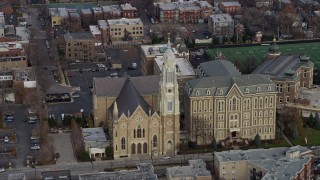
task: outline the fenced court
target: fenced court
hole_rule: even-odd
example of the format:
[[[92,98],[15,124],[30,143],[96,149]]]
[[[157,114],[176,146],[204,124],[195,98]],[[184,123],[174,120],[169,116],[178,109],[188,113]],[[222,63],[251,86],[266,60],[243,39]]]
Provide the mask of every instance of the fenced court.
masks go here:
[[[227,59],[233,62],[237,59],[240,63],[249,58],[254,58],[258,65],[267,58],[267,52],[270,46],[268,45],[258,45],[256,46],[238,47],[220,48],[210,49],[208,52],[209,56],[213,59],[217,58],[218,51],[222,53]],[[282,44],[278,44],[280,50],[282,55],[300,54],[304,54],[308,56],[309,56],[311,61],[314,62],[315,68],[320,68],[320,42],[313,42],[311,43],[304,43],[286,44],[280,45]]]

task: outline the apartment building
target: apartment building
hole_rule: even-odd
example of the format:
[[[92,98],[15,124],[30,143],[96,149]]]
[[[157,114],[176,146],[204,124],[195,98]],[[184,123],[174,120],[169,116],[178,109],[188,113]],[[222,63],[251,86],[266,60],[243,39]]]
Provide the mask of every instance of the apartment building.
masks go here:
[[[94,18],[94,22],[97,22],[99,20],[103,20],[104,19],[104,15],[102,10],[101,7],[95,7],[93,8],[92,9]]]
[[[311,150],[306,147],[298,146],[294,146],[292,147],[281,147],[266,149],[233,150],[228,151],[216,152],[214,154],[214,167],[216,172],[219,179],[231,180],[238,179],[279,179],[302,180],[312,180],[312,173],[313,155]]]
[[[213,36],[220,37],[232,37],[234,33],[234,22],[230,14],[215,14],[209,16],[208,25],[209,30],[212,34]]]
[[[68,30],[72,32],[76,32],[81,30],[81,17],[77,9],[70,9],[68,10],[69,16],[69,24],[67,28]]]
[[[92,35],[96,40],[96,42],[102,43],[102,35],[100,30],[98,26],[99,25],[91,25],[90,24],[89,29]]]
[[[310,59],[310,58],[304,55],[279,55],[281,54],[277,45],[275,43],[268,49],[268,55],[269,59],[265,60],[258,68],[254,70],[253,74],[263,74],[269,76],[276,86],[278,92],[277,103],[281,104],[285,104],[289,102],[293,103],[297,100],[300,88],[313,88],[313,83],[314,63]]]
[[[93,13],[91,9],[81,9],[81,13],[82,27],[84,28],[88,28],[89,26],[89,25],[93,24]]]
[[[121,5],[110,5],[108,6],[102,6],[102,8],[104,19],[117,19],[122,18],[122,12],[120,6]]]
[[[137,16],[137,8],[132,6],[131,4],[125,3],[126,4],[122,4],[121,3],[120,8],[122,12],[122,17],[125,18],[136,18]]]
[[[273,7],[273,2],[275,1],[271,0],[254,0],[255,6],[259,8],[261,7],[265,7],[269,8]]]
[[[208,2],[204,1],[183,1],[183,2],[161,3],[154,3],[155,10],[156,16],[160,21],[161,22],[172,22],[191,23],[195,23],[205,21],[209,20],[208,19],[209,15],[213,14],[213,8]]]
[[[0,12],[0,24],[5,24],[5,17],[4,12]]]
[[[68,33],[64,36],[65,44],[65,56],[67,61],[91,61],[95,60],[95,45],[96,41],[95,39],[90,32],[85,32],[81,33]]]
[[[113,19],[107,20],[107,22],[109,27],[110,35],[109,33],[110,37],[109,39],[112,41],[117,41],[121,40],[126,41],[136,39],[143,38],[144,34],[144,27],[142,22],[140,18],[130,19],[124,18],[120,18],[122,19]]]
[[[2,42],[4,43],[0,43],[0,70],[11,70],[12,68],[16,68],[27,67],[27,58],[26,53],[23,47],[22,48],[22,44],[14,42]]]
[[[184,97],[184,107],[186,126],[191,141],[201,145],[213,143],[211,141],[215,138],[217,142],[224,141],[227,143],[231,141],[245,139],[252,140],[258,133],[262,139],[275,139],[276,115],[276,100],[277,90],[273,83],[267,76],[254,74],[242,75],[231,62],[224,60],[215,60],[199,64],[196,71],[199,78],[190,80],[186,83]]]
[[[232,1],[230,2],[220,2],[218,7],[220,8],[223,13],[228,13],[232,14],[240,12],[241,6],[241,4],[237,1]]]
[[[104,44],[108,44],[110,41],[110,37],[109,26],[106,20],[99,20],[98,23],[98,27],[101,32],[102,39],[102,43]]]
[[[69,14],[66,8],[49,8],[49,12],[51,20],[51,27],[63,25],[65,27],[67,27],[69,23]]]

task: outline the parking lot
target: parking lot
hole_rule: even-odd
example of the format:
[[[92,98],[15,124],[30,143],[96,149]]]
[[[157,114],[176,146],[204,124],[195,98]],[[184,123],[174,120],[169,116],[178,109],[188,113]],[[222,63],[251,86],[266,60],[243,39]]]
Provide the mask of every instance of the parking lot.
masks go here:
[[[15,167],[24,167],[26,163],[26,158],[27,156],[32,154],[32,151],[30,150],[31,144],[30,138],[32,129],[37,125],[35,124],[29,124],[25,121],[27,118],[27,107],[23,105],[6,105],[0,107],[1,111],[5,113],[6,112],[12,112],[14,116],[14,120],[11,122],[5,123],[6,127],[11,128],[16,130],[7,131],[1,131],[0,134],[1,137],[5,136],[9,136],[13,134],[14,132],[16,135],[16,142],[12,141],[8,142],[4,142],[3,140],[0,140],[0,143],[1,149],[11,149],[16,148],[17,150],[17,155],[16,157],[8,155],[0,154],[0,166],[8,165],[9,161]]]
[[[66,77],[68,82],[70,86],[74,87],[74,89],[78,89],[73,93],[72,102],[68,103],[57,103],[49,104],[49,114],[54,115],[59,124],[61,121],[61,114],[67,114],[78,113],[82,108],[87,117],[92,111],[92,94],[91,90],[93,86],[93,78],[106,77],[114,78],[121,77],[125,74],[129,76],[138,76],[142,75],[141,73],[140,58],[140,51],[137,47],[132,54],[128,55],[122,55],[125,53],[129,53],[124,49],[108,49],[107,56],[112,59],[104,62],[95,63],[87,62],[75,63],[71,63],[65,68],[65,74],[69,77]],[[112,69],[110,63],[115,59],[122,63],[123,68],[119,69]],[[137,69],[131,70],[128,69],[128,65],[131,63],[137,63]],[[106,68],[98,68],[97,64],[103,64]]]

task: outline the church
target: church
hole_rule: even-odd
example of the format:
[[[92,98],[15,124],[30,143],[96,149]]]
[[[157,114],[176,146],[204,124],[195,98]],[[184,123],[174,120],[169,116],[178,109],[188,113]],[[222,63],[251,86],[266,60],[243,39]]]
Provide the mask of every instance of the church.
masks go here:
[[[93,89],[93,100],[95,124],[102,124],[108,127],[108,138],[112,140],[114,155],[114,159],[126,157],[138,157],[142,155],[150,156],[167,155],[172,155],[177,153],[177,148],[179,141],[180,123],[179,93],[176,72],[175,55],[168,41],[168,47],[164,55],[165,60],[160,77],[156,75],[150,76],[133,77],[111,78],[95,78]]]

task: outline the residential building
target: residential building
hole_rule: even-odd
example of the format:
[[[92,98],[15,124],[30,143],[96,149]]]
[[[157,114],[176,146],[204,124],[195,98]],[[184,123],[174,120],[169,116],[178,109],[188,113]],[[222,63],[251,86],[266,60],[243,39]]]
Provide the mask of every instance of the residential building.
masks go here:
[[[4,37],[5,35],[5,25],[4,24],[0,24],[0,37]]]
[[[218,6],[224,14],[225,13],[230,13],[232,14],[237,13],[239,12],[241,8],[241,4],[237,1],[232,1],[230,2],[220,2],[219,6]]]
[[[122,12],[120,6],[121,5],[110,5],[108,6],[102,6],[102,8],[104,19],[117,19],[122,18]]]
[[[0,24],[5,24],[5,17],[4,12],[0,12]]]
[[[88,28],[89,26],[89,25],[93,24],[93,13],[91,9],[81,9],[81,13],[82,25],[83,28]]]
[[[306,147],[298,146],[294,146],[292,147],[281,147],[266,149],[233,150],[228,151],[216,152],[214,154],[214,167],[219,179],[231,180],[236,179],[284,179],[299,180],[303,179],[306,180],[312,179],[312,167],[313,155],[311,150]]]
[[[189,165],[187,166],[177,166],[166,168],[166,172],[167,180],[180,180],[184,179],[197,180],[212,180],[212,176],[210,171],[206,168],[206,163],[201,159],[195,159],[193,160],[189,160]]]
[[[140,18],[130,19],[124,18],[120,18],[122,19],[111,19],[107,20],[108,26],[109,24],[110,38],[108,38],[112,41],[117,41],[122,40],[126,41],[141,38],[143,38],[144,34],[144,27],[142,22]]]
[[[90,25],[89,28],[92,35],[96,40],[96,42],[100,42],[101,44],[102,40],[102,35],[100,30],[98,26],[96,25]]]
[[[12,69],[13,75],[13,84],[21,84],[21,87],[26,88],[36,88],[37,86],[36,76],[35,72],[35,68],[31,67],[25,67],[21,68],[14,68]]]
[[[15,42],[2,42],[4,43],[0,43],[0,70],[10,70],[13,68],[27,67],[27,58],[26,53],[22,45],[22,44]]]
[[[0,89],[4,88],[8,88],[12,87],[13,83],[13,72],[10,70],[3,70],[5,71],[0,71]]]
[[[14,12],[13,6],[5,1],[1,1],[3,2],[0,2],[0,12],[2,12],[6,15],[12,15]]]
[[[69,61],[77,61],[75,60],[84,61],[91,61],[95,60],[95,45],[96,41],[95,39],[90,32],[85,32],[81,33],[68,33],[64,36],[65,44],[65,52],[66,60]]]
[[[52,171],[42,171],[41,174],[41,179],[43,180],[52,179],[56,180],[54,179],[60,179],[71,180],[71,175],[70,170],[56,170]]]
[[[70,32],[77,32],[81,30],[81,17],[77,9],[69,9],[68,11],[70,19],[69,20],[69,26],[67,27]]]
[[[97,22],[99,20],[103,20],[104,19],[104,15],[102,10],[101,7],[95,7],[93,8],[92,9],[94,18],[94,22]]]
[[[166,49],[167,49],[168,45],[168,44],[156,44],[152,45],[140,45],[142,53],[141,54],[141,70],[143,75],[151,75],[155,74],[154,70],[155,64],[154,66],[155,58],[158,56],[163,56]],[[184,58],[189,59],[189,51],[186,47],[183,40],[178,36],[177,37],[175,43],[176,44],[174,50],[176,57]],[[171,44],[170,42],[168,43]]]
[[[183,2],[161,3],[154,3],[156,16],[160,21],[161,22],[172,22],[191,23],[196,23],[206,21],[208,20],[209,15],[213,14],[213,7],[206,1],[183,1]]]
[[[188,81],[185,86],[184,103],[184,112],[186,127],[190,137],[190,140],[201,145],[210,144],[214,138],[218,142],[223,141],[226,145],[234,140],[253,139],[258,133],[262,140],[275,139],[276,117],[276,99],[277,91],[275,86],[268,76],[255,74],[241,75],[239,71],[231,62],[224,60],[215,60],[199,64],[196,71],[199,78]]]
[[[230,14],[213,14],[215,15],[210,15],[208,22],[209,31],[211,32],[213,36],[220,37],[232,37],[234,33],[234,22]]]
[[[110,140],[108,141],[105,133],[102,127],[97,127],[95,128],[82,128],[82,132],[84,143],[85,150],[88,152],[91,158],[95,158],[100,157],[98,158],[105,157],[105,148],[110,146],[111,144]]]
[[[125,3],[126,4],[121,4],[120,6],[122,13],[122,17],[125,18],[136,18],[137,16],[137,8],[132,6],[131,4]]]
[[[102,41],[102,42],[104,45],[109,43],[110,41],[109,25],[108,24],[106,20],[99,20],[98,23],[99,30],[101,31]]]
[[[274,44],[269,48],[268,55],[270,58],[264,61],[252,74],[263,74],[269,76],[276,86],[278,93],[277,103],[282,104],[286,104],[287,102],[294,103],[298,98],[300,88],[313,88],[313,75],[314,63],[310,59],[310,58],[304,55],[279,55],[281,54],[278,47]]]
[[[269,8],[273,7],[273,0],[254,0],[255,6],[259,8],[260,7],[265,7]]]
[[[63,25],[66,28],[69,23],[69,16],[68,12],[66,8],[49,8],[49,13],[51,20],[51,27]]]
[[[168,48],[164,54],[165,60],[163,69],[159,78],[157,75],[151,76],[113,78],[94,78],[93,89],[93,110],[96,125],[102,124],[99,122],[104,122],[110,131],[110,136],[113,143],[113,150],[115,159],[126,157],[153,156],[164,155],[172,155],[177,153],[177,146],[180,141],[179,135],[180,131],[180,120],[179,93],[176,72],[175,56],[172,49]]]
[[[94,173],[80,174],[79,176],[79,180],[91,180],[110,179],[117,179],[134,180],[139,179],[156,180],[158,179],[156,174],[154,172],[154,168],[152,164],[148,163],[141,163],[137,165],[137,169],[125,171],[124,170],[109,172],[102,172]]]

